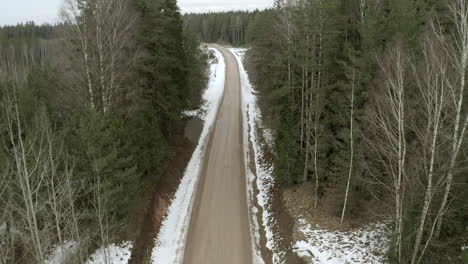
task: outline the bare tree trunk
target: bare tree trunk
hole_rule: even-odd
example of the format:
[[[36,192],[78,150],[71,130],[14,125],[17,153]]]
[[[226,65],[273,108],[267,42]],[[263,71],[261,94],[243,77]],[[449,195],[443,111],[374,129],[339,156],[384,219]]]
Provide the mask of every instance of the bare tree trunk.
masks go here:
[[[307,70],[305,66],[303,66],[302,69],[302,75],[301,94],[301,105],[300,124],[301,128],[300,143],[300,148],[302,152],[304,148],[304,140],[305,132],[304,134],[305,128],[304,114],[306,110],[305,109],[305,94],[306,86],[305,82],[306,76],[306,72]],[[306,181],[306,177],[304,177],[304,181]]]
[[[320,99],[319,95],[321,90],[323,86],[322,75],[322,60],[323,56],[322,52],[323,38],[322,33],[323,35],[323,19],[322,14],[320,9],[318,14],[319,19],[318,40],[319,41],[318,46],[318,74],[316,87],[316,98],[314,118],[314,164],[315,186],[315,191],[314,208],[318,207],[317,206],[318,201],[319,179],[318,157],[317,159],[318,152],[319,136],[319,131],[318,126],[321,116],[319,105],[319,101]],[[320,6],[321,5],[322,1],[319,1]]]
[[[304,104],[306,109],[305,112],[306,119],[305,120],[305,131],[304,131],[306,139],[305,140],[306,147],[305,154],[304,170],[303,175],[303,180],[305,183],[308,179],[308,175],[311,143],[310,144],[311,134],[311,129],[312,115],[314,111],[313,109],[314,99],[314,91],[316,91],[315,82],[315,69],[313,59],[311,59],[311,67],[310,82],[306,82],[311,86],[307,89],[310,91],[305,91],[305,96],[304,94],[305,100]],[[315,52],[315,36],[312,41],[312,56]],[[306,44],[306,48],[308,51],[308,41]],[[314,103],[319,104],[318,100]]]
[[[352,81],[351,92],[351,96],[350,117],[350,157],[349,168],[347,184],[344,203],[341,216],[341,221],[339,222],[343,223],[348,200],[349,191],[350,187],[351,179],[353,171],[354,151],[354,109],[355,87],[355,70],[353,69]]]
[[[79,225],[79,213],[75,206],[76,198],[77,200],[76,194],[71,182],[72,180],[73,170],[70,166],[70,162],[67,160],[65,160],[64,168],[65,182],[65,190],[64,197],[65,201],[69,204],[69,214],[68,225],[70,229],[70,235],[78,244],[77,256],[79,261],[84,260],[87,256],[83,249],[85,247],[84,243],[85,243],[84,235],[80,233],[81,229]]]
[[[291,98],[293,93],[292,84],[292,50],[291,23],[289,17],[289,13],[287,13],[287,28],[288,48],[288,87],[290,95]]]
[[[305,152],[304,170],[303,173],[303,181],[304,183],[307,182],[308,178],[309,160],[310,146],[310,132],[308,132],[306,131],[306,136],[305,145],[306,143]],[[306,126],[306,130],[309,130],[310,128],[308,123]],[[307,120],[307,123],[311,122],[309,121],[311,120]],[[308,117],[309,116],[312,114],[308,113]]]
[[[305,130],[306,136],[306,148],[305,152],[306,158],[305,156],[304,172],[303,179],[305,183],[308,179],[308,171],[309,167],[310,151],[311,145],[310,141],[311,137],[311,127],[312,117],[313,109],[312,111],[313,103],[313,96],[311,92],[308,98],[308,104],[306,114],[307,114],[306,125],[306,132]]]
[[[377,109],[375,110],[377,127],[382,131],[384,141],[381,146],[374,146],[380,148],[385,158],[385,167],[390,168],[387,174],[391,177],[392,190],[395,201],[395,230],[396,236],[395,253],[400,264],[401,262],[401,253],[403,226],[403,219],[406,178],[406,154],[407,150],[406,141],[406,119],[405,115],[406,107],[405,93],[406,85],[405,81],[406,57],[400,44],[394,47],[388,56],[389,60],[384,67],[380,62],[385,78],[386,91],[381,101],[377,103]]]
[[[59,180],[56,176],[57,172],[57,165],[55,159],[55,154],[53,149],[54,145],[54,140],[50,128],[46,128],[46,135],[48,151],[48,156],[50,167],[50,175],[46,178],[47,184],[47,190],[50,202],[49,201],[49,206],[53,217],[55,228],[58,239],[59,245],[63,245],[62,231],[61,227],[63,214],[62,214],[60,201],[57,199],[64,199],[62,191],[58,190],[64,186],[59,185]]]
[[[315,183],[314,202],[314,208],[318,207],[317,206],[318,199],[319,179],[318,158],[317,160],[318,150],[318,142],[317,138],[319,137],[316,137],[314,141],[314,167]],[[318,129],[317,127],[318,125],[315,121],[314,123],[314,134],[317,135],[318,133]]]
[[[108,203],[108,199],[105,188],[103,184],[100,171],[95,164],[94,171],[94,180],[93,184],[94,188],[93,193],[93,202],[94,212],[99,228],[99,233],[101,241],[101,249],[103,250],[105,263],[109,264],[109,253],[107,248],[109,241],[109,224]]]

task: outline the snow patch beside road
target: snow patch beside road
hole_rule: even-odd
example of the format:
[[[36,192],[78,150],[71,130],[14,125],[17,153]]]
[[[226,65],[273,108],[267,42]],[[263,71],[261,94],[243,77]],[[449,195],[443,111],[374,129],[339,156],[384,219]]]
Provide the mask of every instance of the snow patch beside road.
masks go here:
[[[341,264],[345,263],[362,264],[382,264],[387,262],[385,256],[389,248],[389,236],[390,230],[385,223],[373,223],[361,228],[345,232],[337,231],[332,231],[321,229],[318,225],[314,228],[305,219],[299,219],[299,230],[303,235],[305,239],[296,242],[293,249],[300,257],[306,257],[311,259],[314,264]]]
[[[133,247],[133,242],[127,241],[119,245],[111,244],[104,248],[97,249],[95,253],[90,256],[86,262],[86,264],[127,264],[130,259],[131,255],[131,251]],[[65,241],[61,246],[55,246],[51,253],[47,259],[43,264],[58,264],[65,263],[77,253],[80,245],[75,241]]]
[[[276,220],[273,216],[272,211],[273,198],[270,196],[275,183],[273,175],[274,166],[265,162],[263,150],[266,143],[268,148],[272,148],[272,134],[270,130],[263,128],[261,112],[257,102],[257,97],[246,72],[243,65],[243,60],[247,49],[233,48],[229,50],[235,55],[238,63],[241,81],[242,91],[242,104],[244,135],[244,152],[245,166],[248,186],[247,192],[249,204],[249,212],[250,216],[253,242],[254,261],[258,264],[263,264],[264,260],[262,259],[260,249],[260,228],[257,220],[257,216],[260,211],[253,202],[255,198],[262,211],[261,217],[263,230],[266,236],[266,245],[272,254],[272,264],[284,263],[286,253],[280,250],[277,242],[281,239],[278,234],[274,232],[273,226],[276,224]],[[250,162],[253,158],[255,162],[255,173],[250,169]],[[259,194],[255,197],[254,184],[258,189]],[[259,135],[259,128],[263,131],[263,135]],[[261,142],[260,138],[265,138],[265,143]],[[250,152],[250,146],[252,146],[253,153]]]
[[[128,241],[120,245],[111,244],[104,249],[102,248],[98,249],[89,259],[86,264],[103,264],[107,263],[116,264],[127,264],[130,259],[131,255],[131,250],[133,247],[133,242]]]
[[[226,65],[222,54],[215,49],[211,48],[209,50],[214,52],[217,62],[211,62],[208,88],[205,91],[203,95],[203,105],[200,110],[201,113],[199,117],[205,121],[204,127],[201,134],[198,144],[189,162],[174,198],[168,210],[168,215],[162,224],[160,232],[155,241],[155,246],[152,252],[151,262],[161,264],[180,264],[183,260],[185,247],[195,195],[210,134],[218,112],[224,90]]]

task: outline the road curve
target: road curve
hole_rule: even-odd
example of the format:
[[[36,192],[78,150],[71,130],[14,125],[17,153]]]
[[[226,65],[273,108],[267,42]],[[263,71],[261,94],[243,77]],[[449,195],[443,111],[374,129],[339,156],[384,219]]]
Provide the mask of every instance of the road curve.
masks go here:
[[[234,55],[225,48],[215,45],[214,47],[222,53],[226,63],[226,78],[224,96],[210,140],[198,190],[196,196],[190,224],[184,258],[184,264],[252,264],[252,253],[246,193],[246,182],[244,172],[242,134],[241,91],[239,69]]]

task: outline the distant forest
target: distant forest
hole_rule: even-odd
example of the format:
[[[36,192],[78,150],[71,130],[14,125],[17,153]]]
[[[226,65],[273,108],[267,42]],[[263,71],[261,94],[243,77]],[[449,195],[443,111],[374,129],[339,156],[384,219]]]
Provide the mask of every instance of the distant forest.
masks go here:
[[[392,223],[392,246],[388,254],[391,263],[459,263],[460,249],[466,241],[468,229],[468,131],[468,91],[466,82],[468,61],[468,2],[461,0],[387,0],[377,1],[355,0],[307,0],[291,1],[277,0],[273,9],[263,11],[192,14],[184,16],[185,26],[204,42],[218,41],[236,46],[241,45],[251,48],[246,62],[250,71],[250,76],[261,96],[265,121],[275,130],[276,179],[286,186],[309,183],[315,186],[309,191],[315,202],[314,207],[321,203],[328,203],[333,209],[333,214],[343,221],[360,218],[370,208],[374,208],[373,217],[389,219]]]
[[[0,40],[4,42],[14,39],[29,39],[33,38],[42,39],[51,39],[56,37],[55,30],[54,31],[55,26],[49,24],[37,25],[32,21],[30,22],[22,23],[15,25],[10,25],[0,26]]]
[[[249,12],[241,11],[230,11],[232,12],[220,13],[192,14],[185,14],[183,18],[186,29],[191,32],[200,40],[207,43],[213,43],[218,42],[238,46],[242,46],[251,42],[248,32],[251,32],[252,23],[256,15],[260,14],[260,11]]]

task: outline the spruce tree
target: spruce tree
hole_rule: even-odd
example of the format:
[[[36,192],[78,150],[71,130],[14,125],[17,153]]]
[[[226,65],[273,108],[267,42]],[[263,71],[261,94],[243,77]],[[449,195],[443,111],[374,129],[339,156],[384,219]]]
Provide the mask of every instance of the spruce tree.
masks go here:
[[[146,94],[150,95],[152,99],[152,107],[156,112],[161,123],[161,127],[165,130],[166,134],[172,129],[173,121],[178,119],[182,111],[187,105],[188,100],[187,95],[189,94],[187,78],[188,68],[187,56],[184,47],[184,38],[180,11],[175,0],[149,1],[143,0],[139,2],[139,9],[143,11],[144,27],[143,31],[145,47],[147,51],[147,55],[145,59],[143,71],[145,75]]]
[[[81,188],[84,203],[83,206],[90,208],[93,200],[93,191],[97,177],[102,183],[102,189],[105,196],[109,197],[109,208],[115,219],[119,221],[123,220],[127,217],[129,201],[138,188],[139,182],[135,160],[128,143],[128,133],[125,129],[122,121],[117,118],[99,113],[93,110],[85,110],[74,117],[65,125],[64,132],[65,140],[68,152],[74,157],[75,163],[75,170],[77,187]]]

